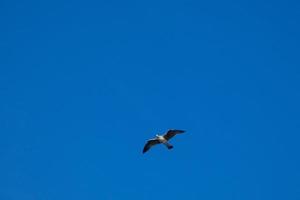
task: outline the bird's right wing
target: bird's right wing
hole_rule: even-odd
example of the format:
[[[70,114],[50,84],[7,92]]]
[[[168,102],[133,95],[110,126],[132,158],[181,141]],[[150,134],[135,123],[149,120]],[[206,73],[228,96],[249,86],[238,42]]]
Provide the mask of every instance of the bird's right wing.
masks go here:
[[[143,153],[147,152],[151,147],[155,145],[161,143],[156,139],[151,139],[149,140],[148,140],[143,149]]]
[[[167,140],[171,139],[173,137],[177,134],[183,133],[186,131],[182,130],[171,129],[167,131],[167,132],[163,137]]]

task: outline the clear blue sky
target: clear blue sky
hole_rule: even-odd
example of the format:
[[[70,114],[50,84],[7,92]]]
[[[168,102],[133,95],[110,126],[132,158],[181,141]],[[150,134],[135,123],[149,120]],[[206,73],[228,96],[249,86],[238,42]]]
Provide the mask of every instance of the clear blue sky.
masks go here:
[[[195,200],[300,200],[300,124],[300,27],[300,2],[295,0],[280,1],[276,0],[258,1],[219,0],[207,1],[152,1],[77,1],[65,0],[37,1],[1,0],[0,5],[0,189],[0,200],[121,200],[184,199]],[[170,128],[185,129],[187,133],[176,137],[171,141],[175,148],[171,151],[162,146],[157,146],[143,156],[141,152],[145,141],[157,133],[161,133]]]

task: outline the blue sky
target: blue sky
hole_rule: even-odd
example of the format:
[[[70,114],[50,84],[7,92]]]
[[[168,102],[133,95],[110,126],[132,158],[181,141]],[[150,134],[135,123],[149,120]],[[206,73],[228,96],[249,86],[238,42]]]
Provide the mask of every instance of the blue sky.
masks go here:
[[[128,200],[172,199],[207,200],[296,200],[300,199],[300,160],[299,156],[300,70],[300,30],[299,1],[225,1],[93,1],[14,1],[2,0],[0,4],[0,95],[0,200],[63,200],[67,199]],[[187,133],[172,139],[173,150],[169,151],[162,146],[157,146],[144,155],[140,154],[145,141],[158,133],[162,133],[170,128],[185,129]]]

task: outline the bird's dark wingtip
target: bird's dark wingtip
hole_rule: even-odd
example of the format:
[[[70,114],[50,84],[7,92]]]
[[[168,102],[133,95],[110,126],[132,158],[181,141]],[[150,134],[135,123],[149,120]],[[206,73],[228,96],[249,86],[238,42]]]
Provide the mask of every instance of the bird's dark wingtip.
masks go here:
[[[169,129],[169,131],[176,131],[178,133],[182,133],[187,132],[185,130],[173,129]]]
[[[146,153],[149,149],[143,149],[142,154]]]

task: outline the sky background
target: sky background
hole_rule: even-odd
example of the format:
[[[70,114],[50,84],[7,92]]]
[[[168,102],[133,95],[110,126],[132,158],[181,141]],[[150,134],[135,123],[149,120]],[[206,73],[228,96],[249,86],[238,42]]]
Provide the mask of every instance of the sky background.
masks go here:
[[[183,200],[300,200],[300,194],[300,115],[300,25],[300,2],[295,0],[240,1],[236,0],[186,1],[157,0],[145,1],[91,1],[65,0],[37,1],[1,0],[0,5],[0,185],[0,200],[7,200],[121,200],[143,200],[162,199]],[[182,129],[188,132],[172,139],[173,148],[170,152],[163,146],[158,146],[143,155],[142,150],[145,141],[170,128]]]

